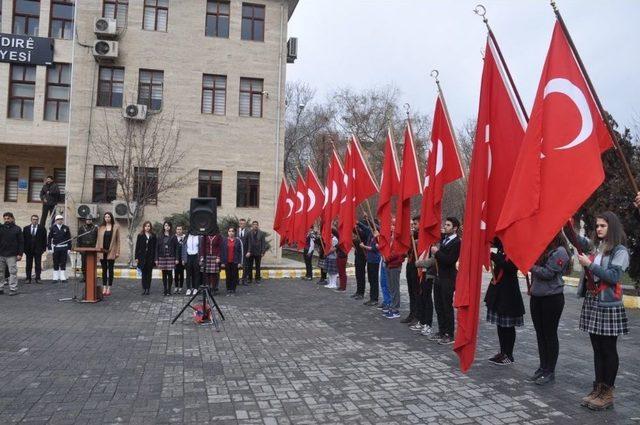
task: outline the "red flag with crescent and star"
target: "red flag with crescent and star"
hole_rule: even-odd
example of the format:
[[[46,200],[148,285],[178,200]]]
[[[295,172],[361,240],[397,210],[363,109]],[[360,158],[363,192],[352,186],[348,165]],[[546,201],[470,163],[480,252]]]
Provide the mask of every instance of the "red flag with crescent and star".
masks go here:
[[[411,198],[422,193],[422,185],[410,121],[408,120],[404,135],[404,143],[402,164],[400,180],[398,188],[398,199],[396,215],[395,232],[395,239],[397,251],[405,253],[412,248],[413,244],[411,240],[413,236],[410,228],[411,214]]]
[[[287,216],[289,212],[288,211],[287,199],[288,193],[288,187],[284,176],[281,181],[274,219],[273,229],[280,235],[281,241],[281,246],[284,239],[284,220]]]
[[[291,239],[292,232],[291,228],[293,224],[293,214],[294,212],[296,195],[295,194],[295,189],[292,184],[288,184],[287,196],[285,201],[287,205],[287,212],[283,219],[282,226],[282,232],[281,247],[285,244],[293,243]]]
[[[340,202],[342,198],[341,191],[343,183],[344,171],[337,153],[334,149],[333,151],[326,179],[324,203],[322,218],[322,241],[326,249],[331,246],[332,238],[332,227],[334,218],[338,216],[340,209]]]
[[[497,61],[498,56],[492,40],[488,37],[485,52],[477,123],[470,169],[464,219],[465,228],[461,248],[455,291],[454,305],[457,310],[457,325],[454,350],[458,354],[461,371],[466,372],[474,361],[476,349],[482,279],[482,267],[489,269],[490,244],[495,234],[495,228],[514,169],[526,127],[526,121],[515,101],[515,95],[505,75],[503,64]]]
[[[577,210],[601,184],[605,178],[600,154],[613,145],[611,137],[560,25],[556,23],[528,126],[501,214],[497,226],[497,234],[503,242],[505,252],[520,270],[528,271],[549,243]]]
[[[322,214],[324,203],[324,189],[318,179],[316,174],[311,167],[308,167],[307,172],[307,199],[308,201],[306,217],[306,229],[309,229]]]
[[[391,254],[391,241],[392,233],[391,229],[392,209],[391,201],[393,196],[399,192],[399,188],[400,180],[396,154],[393,139],[389,128],[385,145],[384,157],[380,185],[380,193],[377,210],[377,215],[380,222],[380,233],[379,240],[380,250],[383,256],[387,259]]]
[[[305,247],[307,231],[306,224],[307,187],[306,183],[300,174],[298,175],[296,185],[294,203],[295,201],[295,206],[292,223],[290,227],[291,232],[290,243],[297,243],[298,247]]]

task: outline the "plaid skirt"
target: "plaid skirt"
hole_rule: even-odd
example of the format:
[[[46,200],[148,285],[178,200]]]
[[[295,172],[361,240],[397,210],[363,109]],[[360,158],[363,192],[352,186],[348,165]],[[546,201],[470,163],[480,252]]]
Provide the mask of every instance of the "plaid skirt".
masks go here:
[[[604,307],[600,305],[597,299],[589,294],[587,294],[584,301],[579,320],[579,329],[586,332],[606,336],[615,336],[629,334],[628,322],[624,306]]]
[[[496,312],[488,309],[486,317],[486,321],[492,324],[502,327],[520,327],[524,325],[524,321],[523,316],[516,317],[502,316]]]
[[[338,258],[333,258],[327,257],[325,260],[326,273],[332,275],[338,274],[337,259]]]
[[[156,265],[157,268],[161,270],[174,270],[175,266],[175,257],[158,257]]]
[[[216,261],[219,257],[211,255],[207,255],[204,259],[204,273],[212,274],[221,272],[220,271],[220,264]]]

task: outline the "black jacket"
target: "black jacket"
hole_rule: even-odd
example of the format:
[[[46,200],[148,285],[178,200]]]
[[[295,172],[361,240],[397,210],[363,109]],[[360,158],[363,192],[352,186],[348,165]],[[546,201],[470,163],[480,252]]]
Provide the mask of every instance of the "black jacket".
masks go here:
[[[241,229],[238,227],[237,233],[237,237],[241,240],[243,248],[243,252],[245,253],[247,252],[248,244],[248,236],[251,229],[250,227],[245,227],[244,230],[244,235],[240,237],[240,233]]]
[[[63,224],[60,229],[56,224],[51,226],[49,231],[47,244],[50,249],[61,251],[62,250],[70,250],[72,245],[71,242],[71,233],[69,227]],[[65,242],[62,246],[53,247],[62,243]]]
[[[7,257],[22,256],[24,252],[24,243],[22,230],[14,222],[9,224],[4,224],[0,225],[0,256]]]
[[[446,245],[444,245],[445,238],[442,242],[439,249],[436,253],[435,256],[438,266],[438,281],[447,281],[448,283],[455,284],[457,273],[456,264],[459,258],[461,243],[459,235]]]
[[[84,236],[79,236],[77,240],[77,247],[96,247],[98,235],[98,226],[92,224],[90,228],[87,224],[86,224],[81,226],[78,230],[78,234]]]
[[[156,249],[157,241],[155,234],[150,234],[150,237],[147,241],[146,235],[143,233],[137,236],[135,251],[135,258],[138,263],[138,266],[142,268],[146,267],[150,267],[152,268],[155,264]]]
[[[40,198],[46,206],[55,206],[58,202],[60,198],[60,191],[58,185],[54,182],[48,184],[44,184],[40,192]]]
[[[157,243],[156,258],[163,257],[174,257],[176,252],[176,248],[177,240],[174,235],[166,236],[163,232],[157,239]]]
[[[494,278],[488,288],[484,300],[488,310],[495,312],[501,316],[507,316],[513,318],[523,316],[525,311],[517,274],[518,270],[512,262],[508,260],[503,252],[499,251],[496,253],[491,253],[491,259],[494,265],[493,270]]]
[[[246,247],[244,251],[245,253],[250,252],[252,256],[262,256],[266,251],[266,246],[265,233],[258,229],[255,233],[253,229],[249,231],[247,238],[247,244],[244,246]]]
[[[34,238],[31,233],[31,225],[26,226],[23,228],[24,252],[29,255],[35,255],[33,256],[41,255],[45,252],[47,245],[47,232],[45,228],[39,224],[37,224],[36,233]]]

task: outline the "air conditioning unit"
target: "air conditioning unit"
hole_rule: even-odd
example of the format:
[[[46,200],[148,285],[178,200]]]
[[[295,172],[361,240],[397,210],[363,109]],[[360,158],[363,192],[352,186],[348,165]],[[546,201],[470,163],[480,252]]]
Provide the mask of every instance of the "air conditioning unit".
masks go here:
[[[84,219],[89,215],[91,215],[95,221],[97,214],[97,205],[95,204],[79,204],[76,211],[76,214],[79,219]]]
[[[121,201],[115,200],[117,201],[112,201],[112,206],[114,218],[119,219],[124,219],[131,218],[132,214],[129,212],[129,208],[126,201]],[[137,202],[131,202],[130,205],[131,211],[135,212],[137,208]]]
[[[298,56],[298,39],[295,37],[290,37],[287,43],[287,63],[294,63]]]
[[[132,104],[128,104],[123,110],[123,117],[128,119],[135,120],[145,120],[147,115],[147,105]]]
[[[117,36],[117,31],[116,20],[111,18],[106,18],[100,17],[94,19],[94,32],[96,36],[101,37],[112,38]]]
[[[118,42],[109,40],[95,40],[93,48],[93,54],[96,59],[110,59],[112,60],[118,58]]]

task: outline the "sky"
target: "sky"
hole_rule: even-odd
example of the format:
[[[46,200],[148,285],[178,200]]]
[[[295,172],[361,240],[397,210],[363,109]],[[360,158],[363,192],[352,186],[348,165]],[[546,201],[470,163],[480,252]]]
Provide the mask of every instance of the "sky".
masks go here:
[[[301,0],[289,23],[289,37],[298,37],[298,59],[287,67],[287,81],[302,81],[317,89],[317,100],[323,100],[338,88],[347,87],[357,90],[393,85],[401,91],[400,102],[410,104],[412,110],[432,115],[437,91],[434,81],[429,75],[432,69],[438,69],[442,87],[454,127],[460,128],[467,120],[476,118],[482,66],[482,54],[486,41],[486,27],[473,10],[479,2],[487,8],[487,17],[500,46],[528,112],[530,112],[551,37],[555,16],[547,0]],[[621,126],[640,126],[640,0],[557,0],[558,5],[603,105]]]

